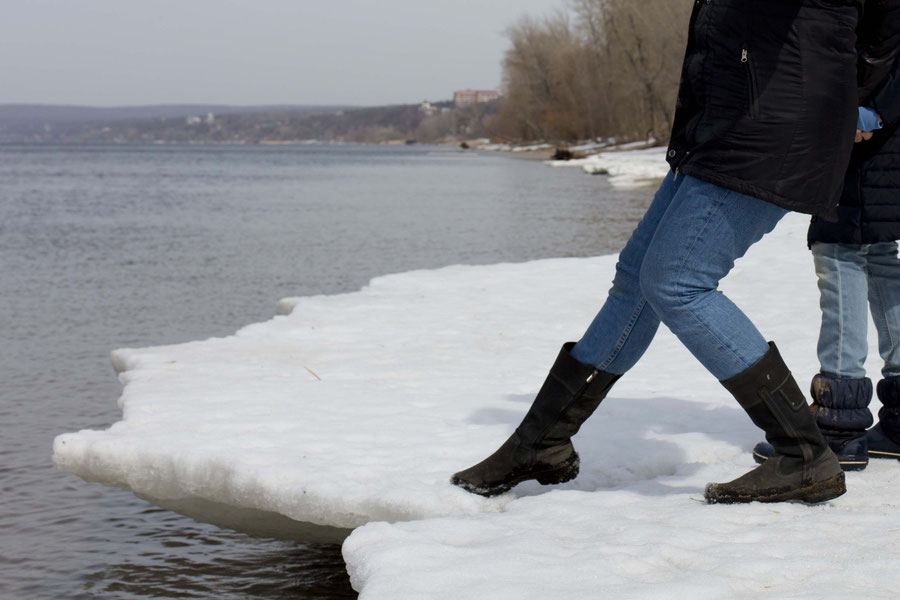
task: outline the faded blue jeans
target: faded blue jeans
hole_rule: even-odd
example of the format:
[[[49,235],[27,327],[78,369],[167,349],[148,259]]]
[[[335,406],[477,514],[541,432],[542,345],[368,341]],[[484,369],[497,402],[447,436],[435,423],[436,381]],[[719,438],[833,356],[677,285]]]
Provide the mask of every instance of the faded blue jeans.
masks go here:
[[[649,346],[662,321],[718,380],[725,380],[745,370],[763,356],[769,348],[765,339],[744,314],[717,288],[720,280],[730,271],[736,259],[744,255],[748,248],[773,229],[787,211],[770,203],[683,175],[676,176],[670,172],[660,187],[646,213],[619,256],[613,285],[603,306],[582,338],[571,351],[577,360],[614,374],[623,374],[636,364]]]
[[[839,378],[861,378],[867,376],[864,367],[868,352],[867,331],[869,310],[877,331],[880,354],[884,362],[882,376],[889,377],[900,375],[900,263],[896,241],[863,245],[813,243],[812,248],[818,281],[822,319],[818,345],[818,350],[821,372]]]

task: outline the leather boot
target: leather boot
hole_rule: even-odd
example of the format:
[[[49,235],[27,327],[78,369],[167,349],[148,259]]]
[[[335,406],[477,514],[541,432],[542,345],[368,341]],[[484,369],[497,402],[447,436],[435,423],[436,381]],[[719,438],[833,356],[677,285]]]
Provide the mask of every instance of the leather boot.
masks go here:
[[[846,491],[844,475],[838,460],[822,436],[810,411],[804,396],[782,359],[774,344],[770,343],[770,350],[751,367],[722,383],[746,411],[754,423],[765,431],[767,440],[774,448],[774,454],[759,467],[732,482],[708,484],[705,494],[708,503],[780,502],[794,500],[810,503],[822,502],[839,496]]]
[[[873,420],[871,412],[868,407],[872,397],[873,388],[871,380],[867,378],[838,378],[819,373],[812,380],[810,392],[813,399],[812,412],[823,436],[837,457],[844,471],[857,471],[864,470],[868,464],[867,435],[866,429],[872,425]],[[761,442],[753,448],[754,461],[761,464],[775,453],[774,448],[768,442]]]
[[[600,371],[573,358],[570,353],[574,341],[564,345],[526,416],[511,437],[493,454],[475,466],[452,475],[451,483],[478,495],[492,496],[504,493],[520,482],[533,479],[544,485],[562,483],[576,478],[579,468],[579,458],[571,442],[581,425],[593,412],[607,394],[612,385],[620,376]]]

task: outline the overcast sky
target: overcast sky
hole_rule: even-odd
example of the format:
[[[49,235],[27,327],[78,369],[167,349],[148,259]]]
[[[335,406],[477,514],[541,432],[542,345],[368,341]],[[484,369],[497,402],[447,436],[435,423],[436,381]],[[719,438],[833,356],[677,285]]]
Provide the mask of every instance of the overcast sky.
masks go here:
[[[500,64],[507,42],[503,31],[523,14],[542,15],[565,6],[565,0],[0,0],[0,103],[41,103],[107,106],[176,103],[273,104],[386,104],[448,99],[456,88],[497,89],[501,76]]]

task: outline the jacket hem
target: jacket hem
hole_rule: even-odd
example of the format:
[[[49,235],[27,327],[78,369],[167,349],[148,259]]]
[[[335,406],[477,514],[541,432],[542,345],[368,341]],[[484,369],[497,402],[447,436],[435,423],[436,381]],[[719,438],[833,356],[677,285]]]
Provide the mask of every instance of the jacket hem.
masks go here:
[[[748,182],[721,174],[695,164],[686,164],[679,167],[678,172],[732,191],[756,198],[790,211],[819,216],[826,220],[831,221],[836,219],[836,205],[830,208],[825,206],[811,206],[809,202],[798,201],[787,198]]]

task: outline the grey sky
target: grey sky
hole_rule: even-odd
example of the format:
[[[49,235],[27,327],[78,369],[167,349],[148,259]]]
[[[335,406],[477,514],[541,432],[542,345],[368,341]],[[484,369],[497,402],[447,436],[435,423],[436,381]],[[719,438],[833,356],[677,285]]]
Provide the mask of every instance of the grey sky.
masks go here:
[[[501,79],[500,62],[507,43],[503,30],[523,14],[543,15],[566,5],[563,0],[0,0],[0,82],[0,103],[88,104],[102,106],[171,103],[282,104],[384,104],[446,99],[458,88],[497,88]]]

